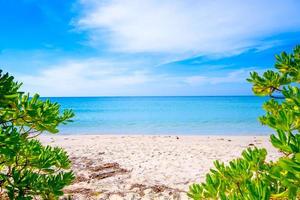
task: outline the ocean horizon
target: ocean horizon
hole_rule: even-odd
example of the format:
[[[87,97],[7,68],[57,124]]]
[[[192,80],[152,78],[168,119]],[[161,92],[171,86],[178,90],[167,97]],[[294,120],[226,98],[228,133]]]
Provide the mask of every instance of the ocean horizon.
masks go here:
[[[264,114],[262,107],[263,102],[267,99],[266,97],[246,96],[104,96],[100,97],[42,97],[61,104],[61,109],[72,109],[75,113],[74,122],[61,126],[59,131],[63,134],[96,134],[139,135],[267,135],[273,132],[271,129],[264,126],[258,121],[258,117]]]

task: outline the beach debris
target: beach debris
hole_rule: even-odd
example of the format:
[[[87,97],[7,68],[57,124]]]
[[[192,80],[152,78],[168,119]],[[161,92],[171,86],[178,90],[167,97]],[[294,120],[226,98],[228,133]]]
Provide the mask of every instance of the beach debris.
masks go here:
[[[78,193],[86,195],[88,194],[92,194],[93,192],[93,190],[89,188],[76,188],[72,189],[67,189],[63,190],[66,192],[64,193],[72,194],[76,194]]]
[[[70,158],[72,162],[73,168],[74,170],[90,168],[94,163],[94,161],[93,160],[86,157],[78,157],[74,156]]]
[[[171,188],[165,185],[156,185],[148,186],[143,184],[135,183],[137,184],[133,184],[130,188],[131,192],[133,190],[141,196],[145,196],[143,195],[148,194],[154,193],[155,194],[160,194],[167,191],[168,195],[176,195],[174,196],[181,194],[179,193],[184,193],[186,192],[178,189]]]
[[[137,184],[133,184],[130,188],[130,190],[138,189],[137,190],[139,191],[135,191],[141,196],[144,196],[145,194],[145,192],[144,192],[147,188],[147,186],[143,184],[141,184],[135,183]]]
[[[160,193],[166,190],[167,189],[169,188],[164,185],[155,185],[150,188],[156,193]]]
[[[76,195],[84,196],[86,200],[87,199],[91,197],[100,195],[102,193],[92,190],[94,189],[86,188],[75,188],[71,189],[65,189],[64,192],[66,195],[67,199],[78,199],[73,196]]]
[[[84,182],[88,182],[89,180],[89,178],[81,174],[77,174],[75,179],[74,182],[75,183]]]
[[[102,165],[91,168],[90,167],[90,171],[95,172],[88,176],[92,179],[102,179],[122,174],[127,173],[130,171],[128,170],[123,168],[122,169],[118,163],[114,162],[115,163],[106,163]]]
[[[114,162],[115,163],[105,163],[102,165],[96,166],[90,169],[92,171],[97,172],[95,171],[100,171],[111,168],[120,168],[120,165],[118,163]]]

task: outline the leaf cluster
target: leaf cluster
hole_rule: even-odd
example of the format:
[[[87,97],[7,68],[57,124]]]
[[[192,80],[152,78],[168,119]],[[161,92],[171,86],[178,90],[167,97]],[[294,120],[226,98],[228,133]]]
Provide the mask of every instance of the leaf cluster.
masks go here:
[[[243,151],[241,158],[230,161],[228,165],[215,161],[215,168],[210,171],[206,176],[205,182],[191,185],[188,196],[195,200],[202,199],[218,199],[227,200],[231,199],[236,200],[240,199],[253,200],[259,199],[263,200],[272,199],[300,199],[300,94],[299,85],[300,75],[300,46],[296,46],[291,54],[284,52],[277,56],[275,66],[278,71],[273,71],[269,70],[261,75],[255,72],[251,73],[248,81],[253,84],[253,91],[256,95],[263,96],[271,96],[270,100],[264,103],[263,107],[266,112],[266,114],[260,118],[261,123],[274,129],[276,133],[270,136],[270,140],[273,146],[281,152],[283,156],[276,161],[268,162],[266,160],[267,151],[265,149],[249,148]]]
[[[58,132],[57,126],[70,122],[74,114],[71,110],[66,110],[61,113],[59,104],[48,101],[50,100],[42,101],[37,94],[32,97],[19,91],[21,84],[14,81],[14,78],[7,73],[3,75],[1,70],[0,73],[0,171],[0,199],[56,199],[63,194],[63,188],[71,183],[74,178],[74,174],[70,170],[71,164],[67,154],[63,149],[56,147],[44,146],[35,138],[43,132],[56,133]]]
[[[10,101],[13,100],[20,94],[19,89],[20,88],[22,84],[17,82],[14,82],[13,80],[14,78],[7,73],[6,74],[2,74],[2,70],[0,70],[0,107],[3,107],[12,102]]]

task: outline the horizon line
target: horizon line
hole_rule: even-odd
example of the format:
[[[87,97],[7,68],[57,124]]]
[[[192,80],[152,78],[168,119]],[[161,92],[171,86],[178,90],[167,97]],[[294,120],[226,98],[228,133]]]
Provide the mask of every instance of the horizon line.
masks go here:
[[[252,95],[164,95],[127,95],[103,95],[101,96],[39,96],[42,98],[94,98],[101,97],[105,98],[118,97],[116,98],[123,97],[159,97],[258,97],[260,96]]]

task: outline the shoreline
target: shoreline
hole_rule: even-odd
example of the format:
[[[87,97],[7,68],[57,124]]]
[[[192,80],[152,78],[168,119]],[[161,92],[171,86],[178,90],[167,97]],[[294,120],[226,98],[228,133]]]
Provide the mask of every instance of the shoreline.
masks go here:
[[[176,135],[76,135],[65,135],[45,135],[38,137],[43,143],[62,147],[68,152],[73,164],[73,169],[76,175],[76,180],[73,185],[66,188],[66,192],[72,195],[76,199],[181,199],[187,199],[186,192],[190,184],[204,180],[206,174],[213,165],[213,160],[219,160],[227,162],[235,158],[240,157],[242,150],[250,146],[265,147],[268,151],[267,160],[274,160],[281,154],[269,143],[269,136],[240,136],[214,135],[198,136]]]
[[[72,136],[169,136],[198,137],[210,137],[208,136],[215,137],[223,136],[226,137],[249,137],[263,137],[267,137],[276,132],[271,130],[267,133],[253,133],[255,134],[249,133],[230,133],[232,134],[226,133],[221,134],[215,133],[207,133],[203,134],[199,133],[181,134],[183,133],[159,133],[155,134],[151,133],[125,133],[119,132],[121,133],[116,133],[102,132],[104,133],[99,132],[83,133],[65,133],[61,132],[52,134],[53,133],[46,133],[42,135],[45,136]]]

